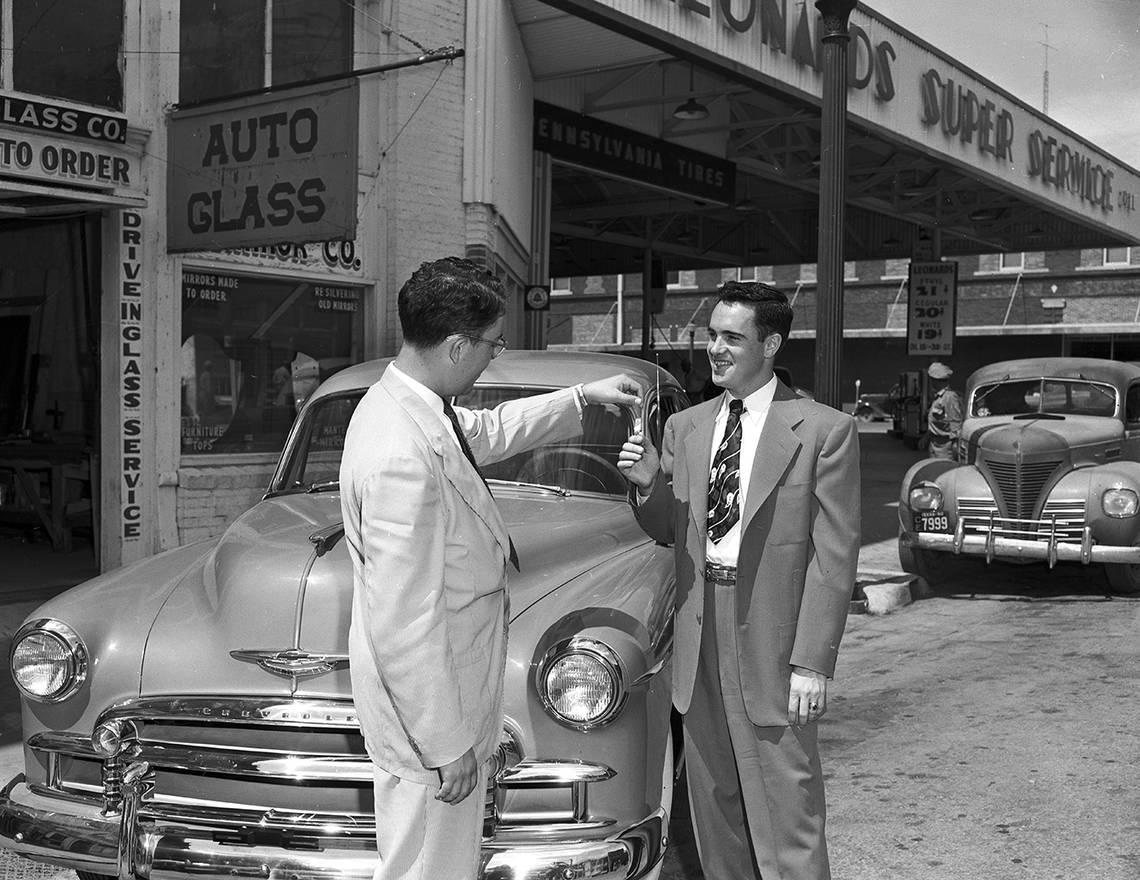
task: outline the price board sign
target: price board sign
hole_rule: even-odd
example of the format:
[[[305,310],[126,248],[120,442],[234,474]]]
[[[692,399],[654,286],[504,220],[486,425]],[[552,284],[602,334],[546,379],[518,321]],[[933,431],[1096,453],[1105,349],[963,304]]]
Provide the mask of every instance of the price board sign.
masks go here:
[[[956,322],[956,304],[958,263],[954,261],[941,262],[912,262],[909,268],[907,326],[908,356],[952,356]]]

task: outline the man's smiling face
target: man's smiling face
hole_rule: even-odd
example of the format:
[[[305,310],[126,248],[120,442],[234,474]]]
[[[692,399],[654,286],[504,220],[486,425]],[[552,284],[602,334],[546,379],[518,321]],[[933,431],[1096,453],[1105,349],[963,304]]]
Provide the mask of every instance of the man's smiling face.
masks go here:
[[[774,356],[781,342],[779,334],[772,334],[762,340],[755,319],[753,306],[738,302],[721,302],[716,305],[710,318],[708,333],[707,351],[712,371],[712,380],[714,384],[727,390],[736,397],[744,398],[767,383],[772,376],[772,367]]]

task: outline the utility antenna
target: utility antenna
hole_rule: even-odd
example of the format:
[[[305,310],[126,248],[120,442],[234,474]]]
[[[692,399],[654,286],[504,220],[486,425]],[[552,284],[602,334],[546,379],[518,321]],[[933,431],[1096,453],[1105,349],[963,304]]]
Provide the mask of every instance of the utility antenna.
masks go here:
[[[1046,23],[1041,23],[1045,30],[1045,39],[1042,44],[1044,48],[1043,94],[1043,113],[1047,116],[1049,109],[1049,53],[1050,45],[1048,41],[1048,33],[1049,27]]]

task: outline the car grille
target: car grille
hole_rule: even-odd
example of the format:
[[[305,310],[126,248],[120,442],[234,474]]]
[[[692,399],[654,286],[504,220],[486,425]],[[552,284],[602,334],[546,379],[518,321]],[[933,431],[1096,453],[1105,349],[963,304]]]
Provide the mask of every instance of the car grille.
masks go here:
[[[112,718],[129,723],[137,733],[137,744],[119,763],[146,761],[154,771],[154,785],[150,798],[156,804],[206,803],[229,808],[267,811],[304,809],[319,814],[372,815],[372,771],[351,703],[333,702],[214,701],[203,697],[165,700],[145,700],[104,713],[103,720]],[[48,788],[72,794],[106,798],[109,767],[83,739],[70,734],[46,734],[35,735],[28,745],[48,754]]]
[[[1062,460],[1054,459],[1028,462],[1022,461],[1004,461],[985,458],[978,461],[990,472],[992,483],[1002,499],[1008,517],[1015,520],[1023,520],[1031,518],[1046,485],[1062,464]]]
[[[374,834],[373,766],[366,752],[352,702],[331,700],[293,701],[188,697],[140,700],[104,711],[99,722],[116,721],[130,725],[132,746],[120,757],[102,760],[85,735],[45,732],[30,736],[28,744],[46,765],[45,794],[89,801],[111,811],[117,809],[122,796],[122,774],[128,763],[146,762],[153,774],[143,814],[152,819],[241,828],[249,825],[282,827],[305,836],[336,827],[338,834],[365,846]],[[528,829],[589,831],[611,826],[615,820],[594,815],[587,808],[587,787],[609,780],[615,773],[605,766],[581,761],[523,761],[514,735],[507,730],[484,795],[484,839]]]
[[[959,497],[957,504],[958,516],[966,535],[989,535],[1026,540],[1038,540],[1047,541],[1054,533],[1058,541],[1080,543],[1086,520],[1085,499],[1055,499],[1046,501],[1040,519],[1001,517],[995,498],[981,498]]]

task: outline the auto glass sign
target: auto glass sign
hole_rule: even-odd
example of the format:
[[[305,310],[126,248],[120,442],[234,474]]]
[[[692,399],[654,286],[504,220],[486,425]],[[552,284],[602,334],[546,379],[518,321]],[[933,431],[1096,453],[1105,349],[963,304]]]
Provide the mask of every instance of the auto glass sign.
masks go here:
[[[263,97],[174,112],[170,119],[168,250],[172,252],[199,251],[354,238],[356,228],[358,85],[353,81],[332,86],[310,87]]]

